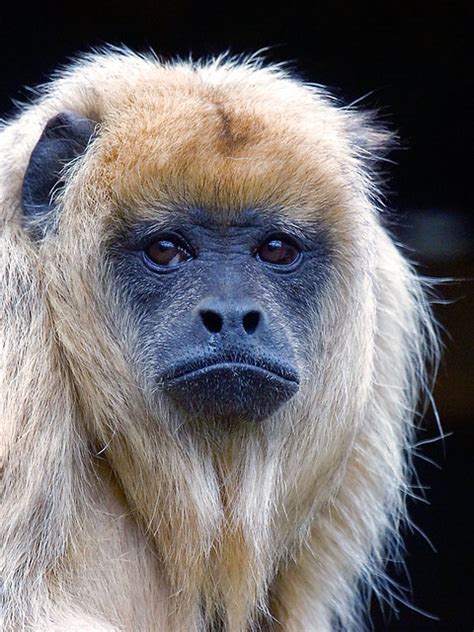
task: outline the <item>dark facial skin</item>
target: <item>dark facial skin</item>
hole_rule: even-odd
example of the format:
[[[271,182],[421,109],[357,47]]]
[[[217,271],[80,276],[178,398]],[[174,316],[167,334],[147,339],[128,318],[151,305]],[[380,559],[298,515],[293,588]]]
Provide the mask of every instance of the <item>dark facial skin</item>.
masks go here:
[[[328,271],[329,252],[326,241],[316,229],[290,224],[277,214],[253,210],[236,213],[226,225],[219,223],[217,214],[195,209],[170,213],[167,222],[136,227],[112,248],[113,267],[128,306],[136,315],[143,347],[140,352],[147,376],[190,417],[252,421],[259,421],[269,416],[297,393],[301,379],[299,367],[304,363],[304,342],[310,335],[310,310],[313,311]]]
[[[284,218],[284,214],[271,209],[249,209],[232,213],[225,224],[219,218],[225,214],[191,207],[168,212],[166,219],[130,227],[104,254],[110,259],[118,289],[123,298],[124,310],[134,315],[138,330],[140,371],[145,374],[154,391],[162,391],[190,418],[238,421],[260,421],[272,414],[297,393],[301,378],[301,371],[308,361],[313,322],[328,273],[331,260],[329,242],[318,226],[299,225]],[[24,179],[22,200],[25,220],[33,235],[40,237],[53,229],[54,210],[51,194],[60,180],[63,167],[82,153],[95,133],[96,124],[75,112],[63,112],[49,121],[32,154]]]

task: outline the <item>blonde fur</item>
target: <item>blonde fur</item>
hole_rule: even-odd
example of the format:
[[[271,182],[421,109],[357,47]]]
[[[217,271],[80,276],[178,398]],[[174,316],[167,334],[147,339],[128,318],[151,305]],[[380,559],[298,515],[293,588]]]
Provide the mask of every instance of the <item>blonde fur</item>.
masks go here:
[[[435,350],[435,338],[420,283],[380,223],[375,163],[391,139],[364,115],[336,105],[323,89],[302,83],[255,60],[167,64],[123,50],[110,50],[84,57],[57,76],[17,118],[5,124],[0,136],[1,303],[1,425],[2,498],[0,532],[5,630],[106,632],[201,631],[219,614],[230,632],[264,629],[324,632],[339,627],[360,630],[361,586],[379,586],[387,548],[396,536],[408,483],[406,451],[409,446],[418,393],[423,384],[425,356]],[[277,208],[296,221],[318,221],[336,245],[328,288],[312,318],[315,324],[313,340],[292,342],[312,346],[313,366],[301,367],[303,386],[294,398],[259,426],[245,426],[228,433],[202,424],[198,431],[183,424],[162,400],[158,411],[145,376],[137,370],[133,317],[122,310],[103,253],[121,226],[163,213],[180,203],[206,206],[224,221],[238,208]],[[58,224],[43,240],[34,240],[21,220],[21,184],[31,152],[49,118],[68,109],[97,121],[99,131],[84,155],[68,166],[64,187],[55,192]],[[283,327],[292,315],[275,313]]]

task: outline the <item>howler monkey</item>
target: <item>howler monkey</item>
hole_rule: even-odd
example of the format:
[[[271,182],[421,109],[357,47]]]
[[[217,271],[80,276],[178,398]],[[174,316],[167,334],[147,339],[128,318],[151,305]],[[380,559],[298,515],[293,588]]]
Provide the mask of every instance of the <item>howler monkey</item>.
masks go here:
[[[387,549],[395,540],[407,485],[406,455],[426,355],[436,348],[429,314],[418,280],[381,223],[377,162],[392,141],[369,115],[336,104],[322,88],[306,85],[280,70],[254,60],[164,63],[124,51],[108,51],[87,56],[58,75],[0,134],[0,199],[2,275],[1,352],[2,497],[0,526],[4,631],[157,632],[281,630],[324,632],[338,627],[360,630],[363,586],[377,587]]]

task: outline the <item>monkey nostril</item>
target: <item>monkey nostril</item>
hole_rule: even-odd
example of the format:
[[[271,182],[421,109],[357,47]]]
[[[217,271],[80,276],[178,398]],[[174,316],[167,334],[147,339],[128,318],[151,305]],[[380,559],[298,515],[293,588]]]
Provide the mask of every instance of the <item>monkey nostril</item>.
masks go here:
[[[244,329],[247,334],[253,334],[256,330],[258,326],[260,319],[260,313],[257,311],[250,311],[244,315],[243,320],[243,325]]]
[[[201,310],[200,314],[202,321],[207,330],[212,333],[216,333],[220,332],[222,328],[223,322],[221,315],[211,310]]]

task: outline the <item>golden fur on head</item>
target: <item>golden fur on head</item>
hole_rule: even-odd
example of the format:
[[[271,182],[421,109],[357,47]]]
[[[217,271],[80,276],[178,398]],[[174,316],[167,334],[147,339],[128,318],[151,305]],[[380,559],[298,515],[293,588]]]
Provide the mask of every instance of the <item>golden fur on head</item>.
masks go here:
[[[88,56],[59,75],[0,135],[0,218],[2,234],[1,402],[3,489],[0,531],[5,631],[201,631],[219,618],[229,632],[264,629],[323,632],[338,624],[359,629],[360,586],[379,587],[386,544],[393,540],[404,506],[407,481],[406,454],[426,352],[436,346],[419,282],[382,227],[378,216],[376,179],[371,167],[391,139],[359,112],[337,106],[322,89],[300,83],[278,68],[264,67],[257,61],[166,64],[122,50]],[[103,252],[122,226],[167,212],[170,206],[206,206],[224,223],[237,210],[249,207],[278,210],[297,220],[317,222],[336,244],[329,285],[314,313],[314,339],[294,343],[311,347],[313,365],[301,368],[304,383],[297,396],[258,426],[245,425],[232,431],[182,425],[163,399],[158,406],[137,366],[133,317],[122,310]],[[97,121],[97,134],[84,154],[67,167],[65,185],[56,194],[56,226],[43,240],[33,239],[22,221],[21,188],[29,157],[48,119],[67,109]]]

